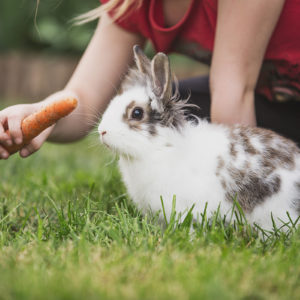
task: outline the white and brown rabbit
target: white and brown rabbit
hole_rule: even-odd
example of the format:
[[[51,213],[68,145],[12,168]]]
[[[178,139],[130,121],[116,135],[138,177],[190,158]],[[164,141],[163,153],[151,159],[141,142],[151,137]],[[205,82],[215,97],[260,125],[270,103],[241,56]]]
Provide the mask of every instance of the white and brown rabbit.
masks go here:
[[[119,166],[130,196],[140,209],[158,211],[162,209],[160,196],[163,197],[167,218],[171,212],[173,195],[176,195],[176,211],[185,212],[195,204],[193,215],[202,214],[206,204],[209,217],[220,207],[220,215],[228,215],[232,210],[234,199],[239,202],[249,223],[258,225],[265,229],[273,229],[271,214],[278,227],[289,221],[288,212],[292,220],[296,220],[300,214],[300,150],[293,142],[270,131],[258,128],[212,124],[200,119],[196,122],[187,117],[186,111],[189,107],[186,100],[179,100],[177,94],[172,94],[172,78],[168,57],[160,52],[150,61],[138,46],[134,46],[134,53],[137,69],[131,69],[122,86],[122,93],[113,99],[103,116],[98,128],[101,141],[120,155]]]

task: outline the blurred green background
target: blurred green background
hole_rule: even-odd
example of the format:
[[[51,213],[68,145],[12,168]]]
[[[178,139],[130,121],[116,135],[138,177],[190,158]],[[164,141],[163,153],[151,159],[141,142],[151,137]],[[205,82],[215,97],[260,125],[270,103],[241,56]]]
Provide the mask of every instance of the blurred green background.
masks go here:
[[[85,12],[98,6],[99,0],[40,0],[39,5],[37,0],[0,0],[0,51],[5,52],[14,50],[46,52],[47,53],[57,54],[80,55],[85,48],[93,32],[96,21],[82,26],[74,26],[73,18]]]
[[[79,15],[99,6],[99,0],[0,0],[0,101],[9,103],[18,102],[31,102],[38,101],[52,93],[63,88],[67,82],[75,68],[81,55],[88,43],[96,26],[96,21],[80,26],[75,25],[74,18]]]

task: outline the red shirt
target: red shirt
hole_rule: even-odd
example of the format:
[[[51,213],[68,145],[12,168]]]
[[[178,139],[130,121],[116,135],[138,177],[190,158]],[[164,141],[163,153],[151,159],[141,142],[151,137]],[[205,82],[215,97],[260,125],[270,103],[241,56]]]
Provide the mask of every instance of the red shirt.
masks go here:
[[[210,64],[216,26],[217,10],[217,0],[192,0],[190,5],[183,18],[175,25],[171,27],[166,27],[164,21],[163,7],[161,0],[143,0],[141,7],[128,14],[115,22],[128,31],[138,33],[151,40],[156,50],[167,53],[172,52],[177,52],[187,55],[205,63]],[[300,0],[287,0],[284,6],[276,27],[267,47],[257,86],[257,92],[263,94],[271,100],[284,101],[291,99],[300,100]],[[99,0],[104,4],[110,0]]]

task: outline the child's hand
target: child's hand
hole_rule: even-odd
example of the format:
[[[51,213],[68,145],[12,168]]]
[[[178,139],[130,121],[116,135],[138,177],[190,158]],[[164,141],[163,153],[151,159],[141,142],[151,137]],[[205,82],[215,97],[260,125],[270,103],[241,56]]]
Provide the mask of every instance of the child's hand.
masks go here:
[[[38,110],[41,106],[41,103],[34,103],[32,104],[23,104],[11,106],[7,108],[0,111],[0,159],[7,159],[10,154],[5,148],[5,146],[20,145],[23,141],[23,135],[21,129],[21,123],[24,118]],[[22,157],[26,157],[38,150],[40,148],[51,132],[53,128],[53,126],[45,130],[28,144],[21,149],[20,154]],[[9,134],[7,134],[6,130],[9,130]]]

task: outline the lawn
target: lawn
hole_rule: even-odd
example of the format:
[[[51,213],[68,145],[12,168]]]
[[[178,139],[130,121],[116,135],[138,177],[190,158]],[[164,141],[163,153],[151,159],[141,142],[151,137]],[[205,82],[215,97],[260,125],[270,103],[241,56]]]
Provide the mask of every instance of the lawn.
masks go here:
[[[213,222],[206,222],[205,218],[196,227],[193,233],[189,233],[188,226],[176,224],[176,217],[162,230],[155,215],[141,216],[129,200],[117,169],[116,159],[97,143],[97,135],[92,135],[81,142],[68,145],[46,144],[38,153],[27,159],[21,159],[17,154],[6,161],[0,161],[0,299],[183,299],[300,299],[300,230],[288,235],[276,232],[263,240],[259,239],[254,232],[238,224],[226,227],[216,216]]]

